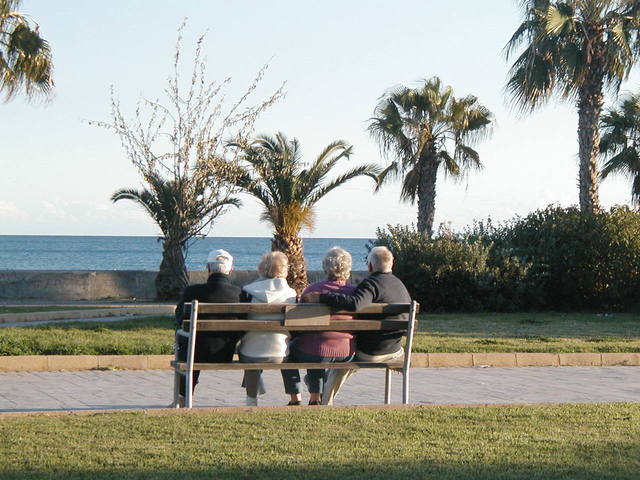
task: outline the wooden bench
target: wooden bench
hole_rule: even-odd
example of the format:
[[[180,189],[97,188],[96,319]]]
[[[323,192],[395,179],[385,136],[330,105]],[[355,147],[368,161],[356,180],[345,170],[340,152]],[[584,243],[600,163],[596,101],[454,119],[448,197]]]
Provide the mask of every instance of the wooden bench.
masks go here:
[[[195,302],[185,304],[182,328],[177,330],[176,335],[180,335],[188,338],[187,361],[179,361],[177,357],[172,364],[175,372],[174,391],[174,404],[178,406],[180,375],[185,376],[186,386],[184,406],[192,409],[193,396],[192,374],[193,370],[246,370],[259,369],[268,370],[299,369],[367,369],[374,368],[385,369],[385,383],[384,404],[390,404],[391,371],[397,371],[403,374],[403,386],[402,403],[409,404],[409,372],[414,331],[417,324],[416,317],[420,305],[415,301],[409,304],[372,304],[356,312],[336,311],[332,312],[328,306],[317,304],[204,303],[203,303]],[[336,363],[244,363],[237,361],[226,363],[194,363],[195,340],[199,332],[208,331],[274,331],[289,332],[314,331],[378,331],[380,330],[406,330],[405,356],[389,362],[361,362],[357,361]],[[334,320],[330,318],[331,313],[338,313],[353,316],[353,319],[341,320]],[[269,315],[269,320],[247,319],[247,315]],[[407,320],[397,319],[402,314],[407,314]]]

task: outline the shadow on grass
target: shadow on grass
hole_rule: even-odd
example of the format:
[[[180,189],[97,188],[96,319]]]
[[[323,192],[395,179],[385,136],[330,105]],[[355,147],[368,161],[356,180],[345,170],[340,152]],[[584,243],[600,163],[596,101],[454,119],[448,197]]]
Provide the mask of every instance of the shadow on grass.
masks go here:
[[[362,480],[378,479],[383,480],[424,480],[428,479],[449,480],[487,480],[637,480],[638,476],[637,471],[625,471],[609,465],[591,469],[586,467],[568,467],[560,465],[539,464],[535,462],[507,462],[491,465],[481,463],[439,464],[427,461],[403,462],[390,462],[383,464],[372,464],[365,461],[348,465],[332,465],[329,457],[325,466],[316,467],[269,465],[261,465],[244,469],[229,467],[204,467],[200,469],[180,468],[180,457],[177,451],[175,469],[141,469],[113,468],[90,470],[62,470],[48,471],[25,469],[25,471],[15,470],[0,471],[3,480],[31,480],[40,479],[63,480],[89,479],[96,480],[127,480],[131,479],[168,480],[187,478],[191,480],[233,479],[258,480],[266,479],[297,480],[343,480],[347,479]],[[628,454],[640,455],[640,450],[636,449]]]

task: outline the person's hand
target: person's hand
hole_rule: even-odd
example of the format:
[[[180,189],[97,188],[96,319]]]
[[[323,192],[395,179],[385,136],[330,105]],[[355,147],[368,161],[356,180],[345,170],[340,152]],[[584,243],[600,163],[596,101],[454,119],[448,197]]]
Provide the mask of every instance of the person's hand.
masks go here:
[[[302,298],[302,302],[307,303],[319,303],[320,297],[320,293],[312,292],[314,293],[309,293],[305,294]]]

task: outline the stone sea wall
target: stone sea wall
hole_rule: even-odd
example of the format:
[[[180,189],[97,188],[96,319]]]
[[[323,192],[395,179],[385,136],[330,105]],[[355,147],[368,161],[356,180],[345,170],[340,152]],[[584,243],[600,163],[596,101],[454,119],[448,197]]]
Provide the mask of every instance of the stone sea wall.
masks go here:
[[[0,301],[40,300],[55,301],[127,299],[152,300],[156,295],[154,283],[157,272],[151,271],[65,271],[43,270],[0,270]],[[241,287],[258,277],[256,271],[236,271],[231,274],[231,281]],[[190,283],[201,283],[206,281],[207,271],[189,271]],[[312,271],[308,273],[310,283],[324,279],[324,272]],[[366,276],[367,272],[352,272],[352,283],[357,283]]]

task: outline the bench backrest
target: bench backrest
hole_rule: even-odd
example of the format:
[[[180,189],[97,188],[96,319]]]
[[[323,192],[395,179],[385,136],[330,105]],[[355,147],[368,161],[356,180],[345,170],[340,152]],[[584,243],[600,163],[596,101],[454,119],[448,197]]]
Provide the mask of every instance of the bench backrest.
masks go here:
[[[325,330],[330,329],[349,330],[386,330],[407,329],[408,320],[398,319],[399,314],[408,317],[412,312],[412,304],[372,304],[356,312],[332,311],[327,305],[306,303],[296,304],[227,303],[206,303],[195,302],[185,304],[183,319],[183,328],[188,330],[191,319],[192,308],[195,307],[199,330],[268,330],[276,327],[300,330]],[[332,312],[352,316],[350,320],[331,320]],[[270,320],[260,320],[250,319],[257,315],[268,315]],[[415,314],[419,306],[415,301]]]

